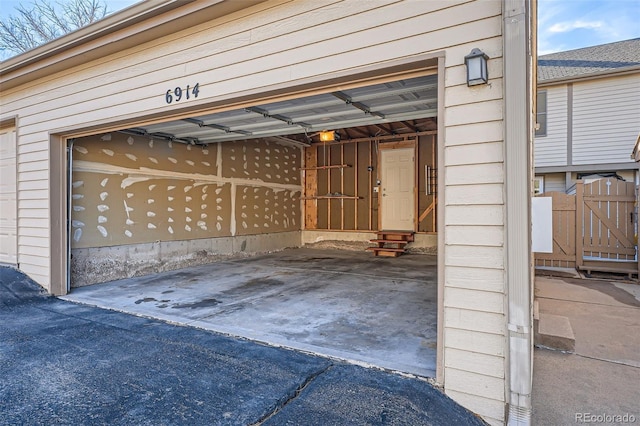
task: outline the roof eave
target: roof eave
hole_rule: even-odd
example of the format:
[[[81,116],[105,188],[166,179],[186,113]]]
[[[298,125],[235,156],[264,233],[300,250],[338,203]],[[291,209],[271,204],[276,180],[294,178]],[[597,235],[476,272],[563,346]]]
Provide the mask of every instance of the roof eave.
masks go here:
[[[558,78],[543,80],[538,80],[538,87],[548,86],[583,81],[610,77],[636,73],[640,72],[640,64],[635,66],[627,67],[604,71]]]
[[[152,2],[141,2],[123,10],[110,15],[101,20],[60,37],[28,51],[10,58],[0,63],[0,72],[4,74],[15,70],[26,65],[57,54],[67,49],[108,34],[138,21],[158,15],[178,6],[177,0],[161,0]]]
[[[191,26],[250,7],[266,0],[212,0],[208,1],[184,0],[157,0],[141,2],[76,31],[0,63],[0,90],[6,90],[32,80],[87,62],[163,36],[174,31],[180,20],[188,21]],[[212,11],[208,13],[198,13],[205,9]]]

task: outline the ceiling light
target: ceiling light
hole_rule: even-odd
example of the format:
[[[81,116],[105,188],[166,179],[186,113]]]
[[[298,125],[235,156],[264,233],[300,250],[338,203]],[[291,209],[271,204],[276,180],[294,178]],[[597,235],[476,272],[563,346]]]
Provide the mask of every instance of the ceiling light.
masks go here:
[[[321,131],[319,135],[320,135],[320,141],[322,142],[326,142],[339,141],[340,139],[340,134],[336,131]]]

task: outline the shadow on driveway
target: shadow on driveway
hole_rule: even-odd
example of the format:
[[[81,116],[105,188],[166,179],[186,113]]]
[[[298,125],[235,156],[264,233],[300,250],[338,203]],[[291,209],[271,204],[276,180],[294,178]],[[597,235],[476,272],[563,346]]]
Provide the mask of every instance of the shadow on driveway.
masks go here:
[[[159,321],[67,302],[48,296],[34,283],[18,271],[0,266],[0,418],[0,424],[80,424],[149,425],[212,424],[247,425],[314,424],[479,425],[484,423],[423,380],[405,377],[379,370],[368,369],[294,351],[267,346],[198,329],[173,325]]]

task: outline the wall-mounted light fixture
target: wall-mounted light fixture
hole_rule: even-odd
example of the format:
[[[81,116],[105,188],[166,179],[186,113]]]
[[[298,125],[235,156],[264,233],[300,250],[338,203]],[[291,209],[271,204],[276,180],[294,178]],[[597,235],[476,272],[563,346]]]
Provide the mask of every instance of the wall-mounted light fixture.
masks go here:
[[[339,141],[340,139],[340,134],[336,131],[322,131],[319,133],[320,141],[322,142],[326,142]]]
[[[486,84],[488,80],[487,60],[490,58],[486,54],[479,49],[475,48],[470,53],[464,57],[467,70],[467,85],[472,86],[482,84]]]

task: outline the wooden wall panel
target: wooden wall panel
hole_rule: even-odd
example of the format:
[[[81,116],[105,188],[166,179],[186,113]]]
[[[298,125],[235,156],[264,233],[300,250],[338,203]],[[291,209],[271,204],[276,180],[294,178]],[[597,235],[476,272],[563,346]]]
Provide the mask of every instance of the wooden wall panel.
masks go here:
[[[317,213],[318,217],[317,222],[317,229],[328,229],[329,225],[328,200],[324,199],[316,199],[317,207]],[[326,170],[317,170],[317,187],[313,194],[314,196],[327,194],[329,192],[328,177]],[[317,154],[317,165],[320,167],[325,166],[329,164],[328,150],[326,145],[316,145],[307,149],[315,150]]]
[[[358,231],[378,230],[378,193],[374,192],[378,175],[378,139],[359,139],[354,141],[348,141],[327,145],[316,145],[306,150],[310,152],[318,152],[318,165],[322,166],[343,164],[349,167],[317,170],[317,195],[321,196],[342,194],[348,197],[360,197],[357,199],[347,198],[321,199],[317,200],[319,206],[317,213],[317,229]],[[420,175],[418,196],[419,204],[416,210],[416,218],[429,207],[428,213],[420,224],[418,232],[436,232],[436,210],[434,202],[437,185],[437,164],[435,135],[425,135],[419,139],[419,157],[416,166]],[[427,196],[425,186],[425,164],[429,164],[433,172],[431,195]]]
[[[330,229],[339,230],[343,229],[342,215],[343,207],[343,200],[339,199],[330,199],[326,201],[329,203],[330,221]],[[330,189],[331,194],[342,194],[342,177],[343,169],[339,168],[337,169],[329,169],[326,171],[329,175]],[[341,145],[330,145],[328,150],[329,154],[330,164],[342,164],[341,149]]]
[[[357,194],[360,198],[356,201],[358,209],[357,214],[357,230],[370,230],[371,214],[370,206],[373,195],[372,180],[375,184],[375,177],[376,173],[375,166],[370,159],[371,142],[359,142],[357,151],[358,155],[357,161],[358,183],[358,192]],[[369,166],[374,167],[373,171],[368,170]]]
[[[304,165],[306,169],[304,172],[304,191],[305,201],[304,205],[305,223],[305,229],[316,229],[318,225],[318,217],[317,200],[311,198],[316,195],[318,184],[318,172],[314,169],[317,165],[317,149],[305,149],[305,161]]]
[[[343,169],[342,168],[343,180],[343,188],[342,192],[346,195],[354,196],[358,196],[357,189],[356,172],[358,168],[358,162],[356,156],[356,146],[359,144],[344,144],[340,146],[343,151],[342,162],[351,166]],[[351,199],[342,200],[343,208],[342,214],[343,224],[343,229],[348,230],[356,230],[356,221],[355,223],[356,214],[355,210],[357,204],[357,200]]]
[[[437,192],[437,156],[436,135],[425,135],[419,137],[418,150],[418,162],[417,166],[418,178],[418,232],[436,232]],[[429,176],[426,175],[428,170]]]

